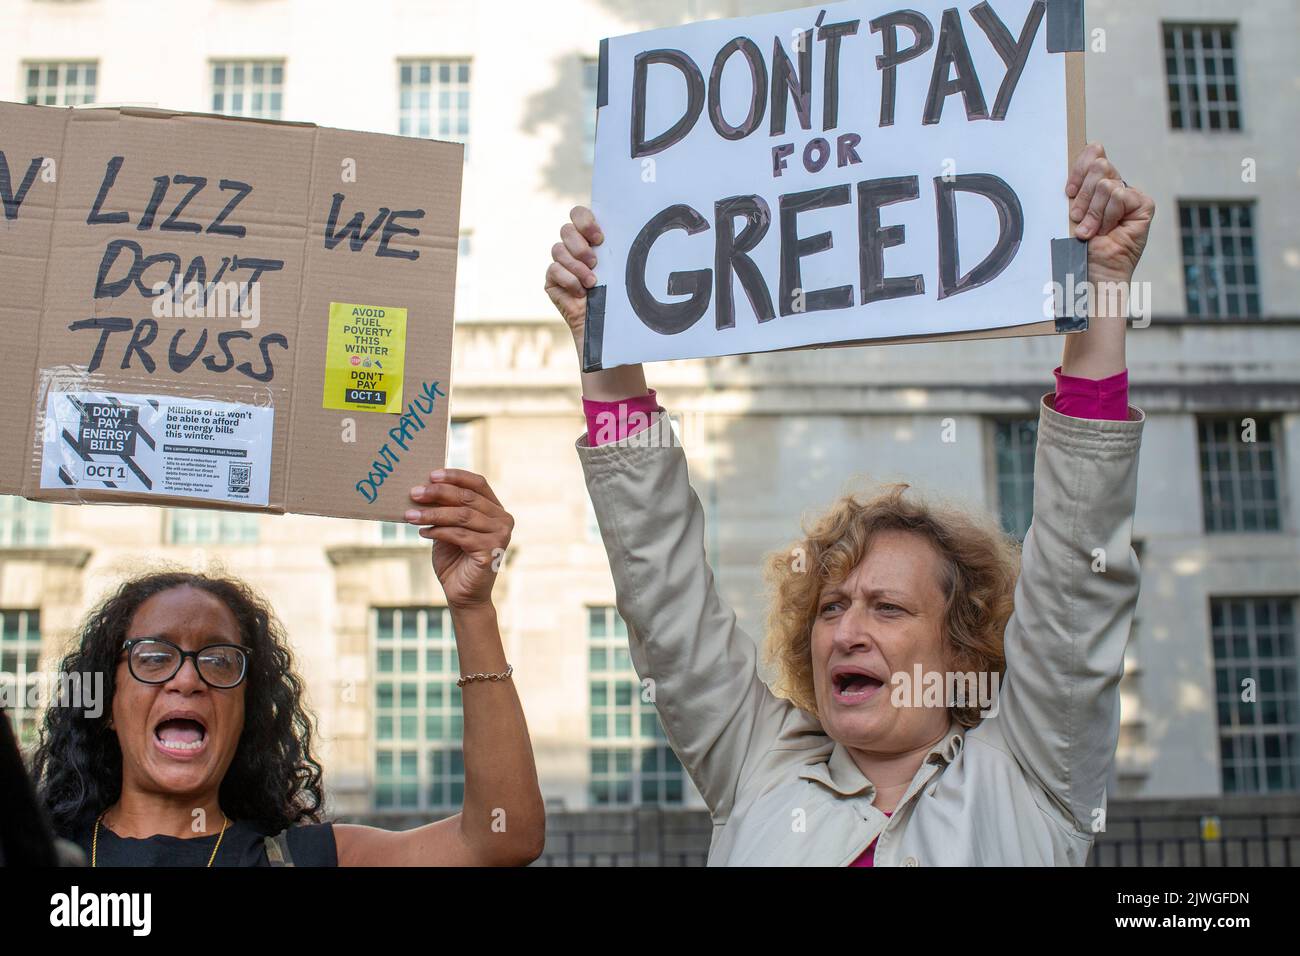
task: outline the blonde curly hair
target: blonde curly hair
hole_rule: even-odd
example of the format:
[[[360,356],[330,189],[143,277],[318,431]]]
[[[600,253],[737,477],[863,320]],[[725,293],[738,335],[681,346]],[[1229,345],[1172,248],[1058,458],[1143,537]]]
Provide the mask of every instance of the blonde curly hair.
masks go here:
[[[811,647],[812,631],[823,587],[840,583],[864,560],[876,535],[887,530],[915,533],[931,544],[941,558],[941,585],[946,597],[944,637],[951,671],[1002,674],[1004,670],[1003,633],[1013,608],[1014,590],[1020,567],[1019,542],[999,529],[990,516],[932,504],[908,494],[909,484],[886,485],[865,500],[846,494],[805,529],[805,537],[784,551],[771,553],[764,568],[770,599],[764,657],[776,673],[773,690],[813,716],[817,716]],[[979,706],[950,708],[953,717],[964,727],[980,723]]]

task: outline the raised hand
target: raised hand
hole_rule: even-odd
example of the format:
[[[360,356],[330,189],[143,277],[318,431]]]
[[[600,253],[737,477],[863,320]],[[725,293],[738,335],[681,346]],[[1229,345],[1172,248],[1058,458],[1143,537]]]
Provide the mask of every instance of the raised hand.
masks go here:
[[[561,228],[560,239],[552,248],[552,261],[546,272],[545,289],[549,297],[568,325],[580,349],[585,323],[587,290],[595,286],[597,281],[594,271],[597,261],[593,247],[601,244],[603,236],[591,210],[583,206],[577,206],[570,212],[571,221]]]
[[[1073,201],[1070,214],[1075,225],[1075,237],[1088,241],[1089,277],[1093,283],[1104,281],[1126,282],[1131,278],[1146,244],[1155,209],[1154,200],[1137,189],[1125,184],[1118,170],[1106,155],[1104,147],[1099,143],[1090,143],[1080,153],[1072,167],[1066,186],[1066,193]]]
[[[552,261],[546,271],[545,290],[566,323],[574,339],[580,363],[582,359],[588,289],[598,284],[594,271],[597,261],[594,248],[603,242],[604,236],[591,210],[579,205],[570,212],[571,221],[560,229],[560,240],[552,248]],[[637,364],[582,374],[582,388],[584,397],[595,400],[616,401],[647,394],[643,367]]]
[[[514,519],[503,507],[484,478],[479,474],[458,469],[443,469],[430,473],[430,485],[413,488],[409,496],[416,506],[405,513],[407,523],[422,525],[419,535],[435,542],[432,559],[435,571],[442,585],[450,608],[459,609],[490,605],[492,588],[514,526]]]

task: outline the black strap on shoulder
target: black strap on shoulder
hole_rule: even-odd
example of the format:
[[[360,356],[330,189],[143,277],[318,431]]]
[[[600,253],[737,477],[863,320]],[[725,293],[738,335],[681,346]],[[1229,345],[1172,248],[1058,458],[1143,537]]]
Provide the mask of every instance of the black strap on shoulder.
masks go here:
[[[287,839],[287,831],[283,831],[273,836],[265,837],[264,843],[268,859],[272,867],[295,867]]]

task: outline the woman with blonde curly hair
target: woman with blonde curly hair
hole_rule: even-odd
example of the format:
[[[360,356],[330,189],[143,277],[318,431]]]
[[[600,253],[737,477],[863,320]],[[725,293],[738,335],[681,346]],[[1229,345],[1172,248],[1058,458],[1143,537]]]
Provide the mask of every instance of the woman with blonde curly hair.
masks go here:
[[[1032,522],[1021,551],[986,518],[927,505],[901,486],[835,504],[796,547],[768,562],[772,594],[767,650],[777,675],[773,689],[759,678],[756,647],[718,593],[704,554],[703,513],[672,429],[638,365],[582,375],[588,431],[577,447],[610,563],[637,673],[656,682],[656,706],[670,743],[704,798],[714,822],[710,864],[915,865],[1083,865],[1101,819],[1119,728],[1118,686],[1138,588],[1138,566],[1130,543],[1143,412],[1127,403],[1123,317],[1094,312],[1088,331],[1067,335],[1056,390],[1040,401]],[[1092,143],[1077,157],[1066,186],[1078,238],[1088,241],[1089,281],[1128,283],[1144,248],[1154,210],[1151,199],[1125,183],[1100,146]],[[594,250],[604,238],[589,209],[579,207],[555,244],[545,287],[581,346],[587,290],[596,286]],[[969,694],[971,676],[997,686],[995,695]]]
[[[985,516],[930,506],[906,494],[909,486],[896,483],[864,502],[850,495],[839,500],[809,531],[805,539],[769,558],[766,570],[772,596],[765,649],[767,660],[778,673],[772,690],[812,715],[820,713],[813,641],[820,615],[833,616],[836,610],[827,603],[853,589],[855,569],[870,573],[863,561],[888,562],[905,535],[929,544],[931,566],[942,609],[937,633],[950,680],[942,682],[945,703],[957,723],[968,728],[978,725],[982,709],[993,705],[982,688],[997,684],[1004,669],[1003,631],[1013,611],[1013,593],[1019,569],[1019,545]],[[906,702],[924,693],[913,666],[894,656],[920,658],[933,641],[906,641],[898,648],[889,646],[887,634],[902,629],[882,629],[880,676],[867,669],[860,682],[869,687],[891,685],[895,701]],[[893,713],[899,720],[919,711],[899,708]],[[807,574],[807,567],[819,568],[818,575]]]

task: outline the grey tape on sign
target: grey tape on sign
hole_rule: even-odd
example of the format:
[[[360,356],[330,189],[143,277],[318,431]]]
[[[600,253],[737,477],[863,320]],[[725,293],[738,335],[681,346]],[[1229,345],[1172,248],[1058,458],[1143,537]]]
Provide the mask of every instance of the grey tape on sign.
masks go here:
[[[1087,242],[1073,238],[1051,239],[1051,252],[1052,272],[1056,293],[1054,297],[1055,305],[1056,332],[1084,331],[1089,327],[1085,301],[1080,307],[1079,298],[1080,286],[1087,282],[1088,274]]]
[[[608,102],[608,65],[609,61],[608,44],[608,39],[602,39],[599,46],[599,55],[597,73],[597,109],[606,106]]]
[[[583,372],[589,372],[602,370],[603,327],[606,297],[606,286],[600,285],[589,290],[586,299],[586,314],[584,330],[583,359]]]
[[[1085,47],[1085,0],[1046,0],[1047,5],[1046,30],[1047,49],[1049,53],[1082,52]]]

